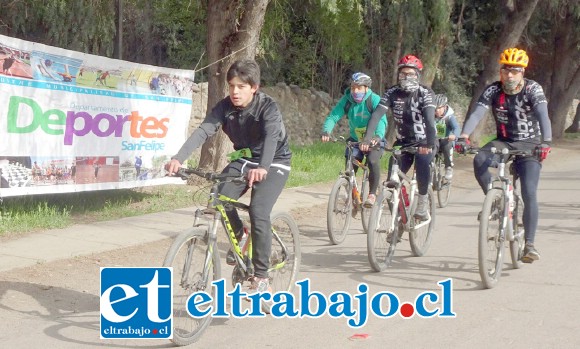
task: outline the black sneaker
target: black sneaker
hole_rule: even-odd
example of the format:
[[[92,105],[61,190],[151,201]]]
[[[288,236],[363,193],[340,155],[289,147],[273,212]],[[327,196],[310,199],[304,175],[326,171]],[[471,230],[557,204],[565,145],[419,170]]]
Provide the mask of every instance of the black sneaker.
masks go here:
[[[524,254],[521,259],[523,263],[532,263],[535,261],[540,259],[540,255],[538,251],[537,251],[532,243],[527,242],[524,248]]]
[[[226,264],[231,265],[229,266],[234,266],[236,265],[236,261],[234,253],[231,249],[229,249],[226,256]]]

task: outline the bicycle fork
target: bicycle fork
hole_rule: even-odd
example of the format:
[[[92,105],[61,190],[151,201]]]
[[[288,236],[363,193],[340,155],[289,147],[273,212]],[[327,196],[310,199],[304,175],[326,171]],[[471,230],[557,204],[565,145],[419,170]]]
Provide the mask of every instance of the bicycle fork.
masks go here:
[[[213,256],[215,252],[213,249],[216,244],[217,239],[216,228],[217,227],[214,223],[213,228],[206,230],[206,234],[203,239],[207,240],[207,247],[204,262],[204,268],[201,277],[195,281],[195,275],[190,275],[190,268],[193,261],[192,261],[195,248],[195,241],[193,240],[188,241],[187,246],[187,253],[184,261],[183,272],[181,276],[181,283],[182,287],[189,289],[191,285],[196,290],[205,290],[207,284],[208,286],[209,271],[213,266]],[[200,219],[205,213],[199,209],[195,211],[194,226],[196,226]]]

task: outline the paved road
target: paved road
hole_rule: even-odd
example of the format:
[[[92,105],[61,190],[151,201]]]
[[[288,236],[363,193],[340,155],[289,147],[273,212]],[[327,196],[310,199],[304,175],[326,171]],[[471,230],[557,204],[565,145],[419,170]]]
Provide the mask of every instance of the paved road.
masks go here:
[[[296,189],[283,200],[288,205],[310,205],[311,209],[300,212],[303,256],[300,278],[311,278],[313,289],[328,294],[338,290],[357,294],[357,286],[364,282],[370,286],[370,294],[387,291],[394,293],[403,301],[412,301],[423,291],[441,292],[436,282],[450,278],[454,281],[452,306],[458,317],[425,319],[415,316],[406,320],[397,315],[386,320],[371,316],[366,326],[360,329],[349,328],[344,318],[332,319],[327,316],[316,319],[216,319],[193,348],[225,348],[235,346],[242,348],[349,347],[382,348],[389,346],[416,348],[490,348],[499,347],[522,348],[580,348],[580,304],[577,300],[580,293],[580,274],[576,256],[580,247],[580,180],[580,152],[559,147],[547,162],[543,171],[539,194],[541,213],[537,244],[543,259],[518,271],[506,264],[499,286],[491,290],[482,290],[477,267],[477,215],[483,198],[467,166],[456,171],[456,181],[450,205],[437,211],[436,233],[431,247],[425,257],[412,257],[406,237],[397,252],[393,267],[384,273],[373,273],[368,265],[365,236],[357,219],[344,245],[330,246],[325,228],[325,206],[329,186]],[[179,210],[174,212],[99,224],[75,227],[81,236],[69,230],[49,232],[6,243],[0,249],[0,264],[15,263],[0,274],[0,323],[4,330],[0,335],[0,342],[4,348],[96,348],[100,347],[145,348],[172,347],[167,341],[133,340],[100,340],[98,336],[98,266],[151,264],[160,260],[168,243],[154,242],[172,234],[161,228],[160,218],[178,220],[185,211]],[[103,252],[86,258],[63,259],[77,254],[60,255],[35,267],[26,266],[34,263],[38,252],[24,258],[18,250],[41,243],[47,257],[56,244],[70,244],[76,248],[77,239],[86,249],[78,253]],[[93,274],[84,275],[85,280],[79,280],[75,269],[86,269],[87,263],[96,263]],[[106,252],[137,243],[147,243],[138,247]],[[67,282],[50,282],[69,274],[72,278]],[[366,339],[348,340],[355,334],[369,335]],[[19,272],[26,273],[28,281],[18,281]],[[232,270],[224,265],[221,275],[228,276]],[[137,239],[130,230],[142,232]]]

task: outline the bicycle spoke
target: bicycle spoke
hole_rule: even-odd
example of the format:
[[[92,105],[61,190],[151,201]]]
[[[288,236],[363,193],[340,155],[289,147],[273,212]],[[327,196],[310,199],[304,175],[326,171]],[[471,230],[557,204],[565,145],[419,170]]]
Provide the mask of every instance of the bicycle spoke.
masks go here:
[[[272,243],[272,247],[270,255],[270,267],[268,271],[270,280],[270,284],[273,292],[282,291],[292,291],[300,265],[301,253],[298,228],[292,217],[284,213],[273,214],[271,221],[273,230]]]
[[[350,188],[350,184],[347,178],[340,177],[334,185],[329,198],[327,213],[327,229],[329,238],[333,244],[339,244],[344,241],[350,225],[352,205],[352,196]]]
[[[200,319],[194,319],[187,313],[186,306],[187,300],[192,293],[202,291],[214,294],[211,282],[220,278],[220,270],[219,257],[214,249],[216,246],[207,247],[207,229],[192,228],[176,238],[168,252],[163,265],[173,268],[173,322],[174,332],[172,341],[178,345],[187,345],[196,341],[211,321],[211,316]],[[214,304],[208,304],[208,308]]]
[[[396,245],[400,237],[398,229],[399,224],[396,213],[394,215],[391,209],[392,191],[385,191],[377,197],[377,202],[373,208],[369,220],[369,226],[367,238],[367,249],[371,266],[376,271],[383,271],[391,265],[392,260],[395,250]]]
[[[505,237],[502,233],[503,210],[504,208],[503,191],[499,189],[491,189],[486,196],[480,219],[479,246],[478,250],[480,275],[485,288],[491,288],[495,286],[498,280],[501,275]]]
[[[433,193],[434,192],[430,189],[428,193],[428,204],[430,216],[429,220],[425,221],[418,221],[414,218],[413,218],[409,240],[414,256],[423,256],[427,251],[431,244],[435,223],[435,203]]]

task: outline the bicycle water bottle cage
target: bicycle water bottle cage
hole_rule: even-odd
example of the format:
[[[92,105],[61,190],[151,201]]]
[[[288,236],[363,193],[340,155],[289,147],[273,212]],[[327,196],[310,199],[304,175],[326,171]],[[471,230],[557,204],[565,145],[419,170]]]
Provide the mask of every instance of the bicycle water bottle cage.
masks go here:
[[[244,148],[227,154],[229,161],[232,162],[242,158],[251,158],[252,156],[251,150],[248,148]]]

